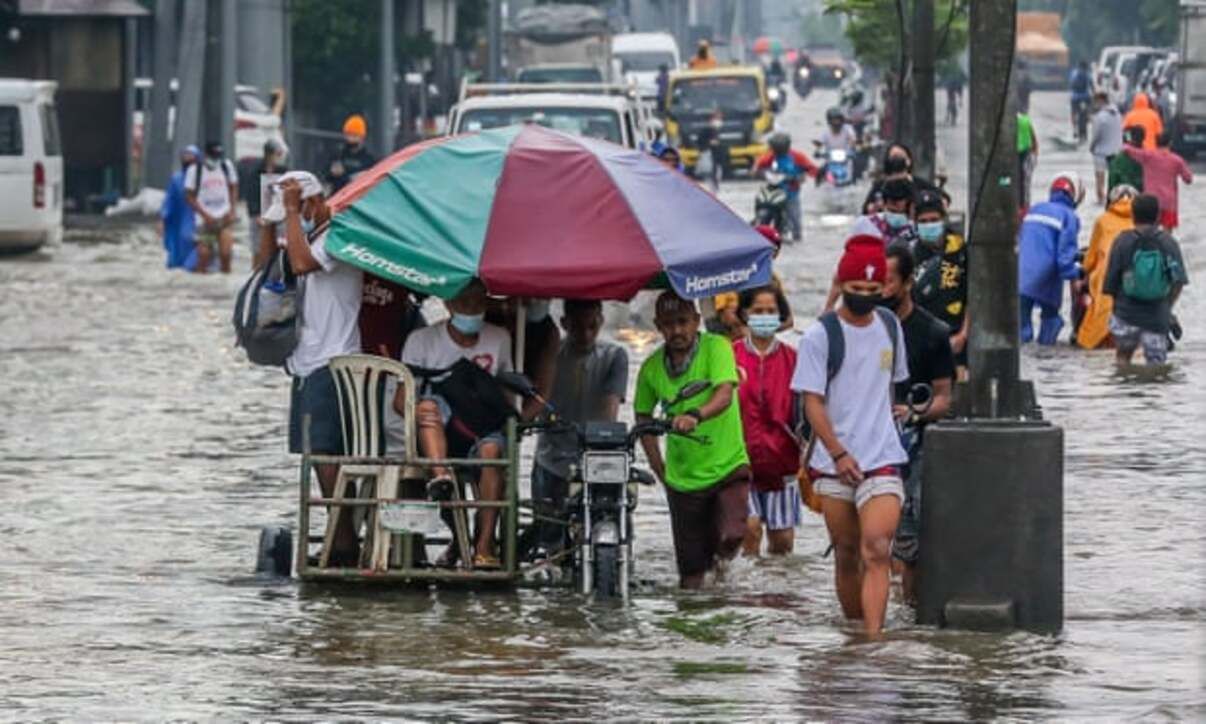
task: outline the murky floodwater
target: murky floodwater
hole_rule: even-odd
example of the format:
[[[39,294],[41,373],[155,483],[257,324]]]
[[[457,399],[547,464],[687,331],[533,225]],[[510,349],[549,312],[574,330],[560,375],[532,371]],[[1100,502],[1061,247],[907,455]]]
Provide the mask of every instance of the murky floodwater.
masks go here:
[[[296,473],[285,451],[287,380],[283,374],[247,365],[232,347],[228,317],[237,280],[166,273],[156,240],[144,230],[124,233],[118,243],[93,243],[83,234],[53,253],[0,261],[0,570],[0,712],[10,718],[149,718],[276,717],[828,719],[1204,718],[1204,578],[1202,392],[1206,195],[1198,186],[1183,203],[1185,257],[1194,281],[1180,307],[1187,334],[1169,382],[1124,383],[1113,376],[1110,353],[1025,351],[1024,372],[1036,382],[1046,414],[1067,430],[1065,631],[1058,637],[956,633],[913,626],[906,608],[892,604],[886,641],[862,644],[840,618],[832,590],[823,524],[810,515],[799,532],[796,556],[783,560],[739,563],[724,584],[693,595],[677,593],[666,509],[661,494],[647,495],[637,516],[641,591],[628,608],[588,604],[565,592],[392,592],[260,584],[250,577],[259,525],[295,523]],[[782,266],[801,320],[819,309],[845,221],[813,218],[807,244],[787,250]],[[810,139],[833,95],[823,91],[789,109],[785,123],[801,142]],[[1035,94],[1041,138],[1066,132],[1065,96]],[[1087,156],[1045,145],[1038,179],[1063,166],[1091,174]],[[964,178],[964,130],[940,130],[955,186]],[[744,214],[749,210],[754,184],[734,182],[722,195]]]

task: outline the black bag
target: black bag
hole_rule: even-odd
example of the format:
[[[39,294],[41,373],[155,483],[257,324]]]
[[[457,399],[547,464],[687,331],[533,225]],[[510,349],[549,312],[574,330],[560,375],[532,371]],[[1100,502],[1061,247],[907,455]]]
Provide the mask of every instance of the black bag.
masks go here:
[[[499,382],[489,373],[468,359],[461,359],[447,369],[410,368],[413,375],[423,381],[419,388],[419,394],[436,394],[443,398],[451,408],[452,416],[446,428],[449,454],[454,457],[464,457],[476,442],[485,436],[502,430],[509,418],[517,414],[515,407],[508,401]]]
[[[267,264],[253,272],[238,293],[232,319],[235,330],[237,346],[243,347],[252,363],[260,365],[282,367],[296,347],[301,327],[302,290],[291,268],[284,250],[277,248]]]

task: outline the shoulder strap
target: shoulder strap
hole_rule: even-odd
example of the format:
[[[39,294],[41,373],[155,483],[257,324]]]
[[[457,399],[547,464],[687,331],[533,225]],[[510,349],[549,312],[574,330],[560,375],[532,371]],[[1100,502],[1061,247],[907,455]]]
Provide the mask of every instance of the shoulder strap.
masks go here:
[[[896,358],[899,338],[899,330],[895,313],[888,309],[876,306],[875,310],[881,322],[886,328],[891,344],[891,365],[889,369],[889,390],[890,394],[894,387],[894,380],[897,357]]]
[[[203,170],[203,166],[202,162],[198,160],[193,163],[191,167],[195,172],[194,183],[191,190],[195,194],[199,193],[199,189],[201,184],[201,177]]]
[[[821,315],[820,320],[826,333],[828,348],[826,367],[827,386],[837,375],[844,361],[845,347],[843,331],[836,311],[831,311]]]
[[[227,188],[231,183],[232,170],[232,162],[225,158],[222,158],[219,165],[223,173]]]

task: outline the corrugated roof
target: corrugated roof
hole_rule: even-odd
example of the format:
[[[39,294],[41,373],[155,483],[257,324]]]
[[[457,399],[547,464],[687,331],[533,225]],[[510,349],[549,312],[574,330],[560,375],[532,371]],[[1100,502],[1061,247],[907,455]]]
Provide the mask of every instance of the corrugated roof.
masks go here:
[[[122,17],[150,15],[150,12],[135,0],[18,0],[18,14],[26,16],[101,16]]]

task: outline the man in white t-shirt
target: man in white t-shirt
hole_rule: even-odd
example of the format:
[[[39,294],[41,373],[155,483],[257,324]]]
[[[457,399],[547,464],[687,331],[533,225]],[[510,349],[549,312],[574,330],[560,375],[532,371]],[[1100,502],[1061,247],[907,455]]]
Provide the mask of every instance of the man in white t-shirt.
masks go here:
[[[304,285],[301,328],[296,348],[286,362],[286,368],[293,377],[290,409],[289,448],[292,453],[302,453],[304,417],[310,415],[310,445],[312,453],[340,455],[345,452],[339,405],[334,380],[328,365],[332,357],[360,352],[358,319],[362,295],[363,276],[361,270],[330,257],[325,246],[331,216],[319,182],[310,172],[294,171],[282,176],[279,182],[283,200],[286,249],[291,268]],[[358,541],[352,522],[353,508],[343,507],[329,563],[336,567],[356,565]],[[324,497],[333,496],[338,466],[324,464],[315,466]],[[260,256],[265,261],[270,258],[275,234],[265,234]]]
[[[197,273],[206,273],[216,248],[219,258],[220,268],[223,273],[230,273],[233,244],[233,226],[236,220],[235,212],[238,193],[238,179],[237,172],[232,162],[224,158],[222,144],[212,141],[206,144],[204,161],[191,165],[185,176],[184,184],[189,205],[196,211],[196,234],[195,238],[197,262],[196,269]]]
[[[852,126],[846,122],[843,112],[838,107],[832,107],[827,110],[826,115],[827,126],[820,139],[824,151],[838,149],[853,152],[857,144],[857,135]]]
[[[899,321],[887,310],[879,308],[887,268],[883,241],[869,234],[850,237],[838,267],[843,305],[827,319],[813,323],[805,332],[800,345],[791,389],[803,394],[805,414],[817,441],[807,465],[822,500],[822,510],[835,552],[836,588],[846,618],[863,620],[865,630],[874,636],[882,629],[888,601],[891,547],[904,497],[902,469],[908,460],[893,418],[892,386],[908,379],[907,357]],[[840,333],[841,360],[830,360],[832,332]]]
[[[462,359],[469,360],[491,375],[512,370],[512,342],[504,328],[484,322],[488,294],[480,281],[474,280],[454,298],[445,303],[451,317],[447,321],[415,331],[408,337],[402,352],[402,362],[413,368],[428,370],[447,370]],[[449,440],[447,428],[455,413],[448,400],[438,394],[423,394],[416,408],[418,443],[424,458],[443,459],[448,458]],[[498,568],[499,562],[494,550],[497,509],[481,509],[477,513],[474,568]],[[483,459],[501,459],[505,449],[505,439],[500,429],[478,435],[468,456]],[[484,467],[477,473],[481,499],[495,501],[503,499],[503,478],[498,467]],[[438,500],[450,500],[455,480],[449,467],[432,467],[433,478],[428,485],[429,496]],[[456,548],[450,547],[442,562],[448,564]]]

